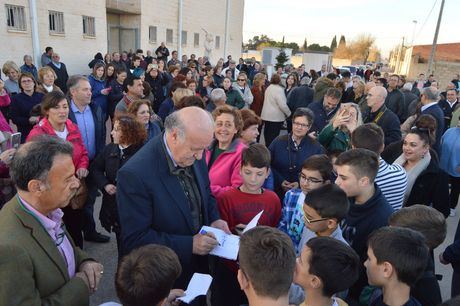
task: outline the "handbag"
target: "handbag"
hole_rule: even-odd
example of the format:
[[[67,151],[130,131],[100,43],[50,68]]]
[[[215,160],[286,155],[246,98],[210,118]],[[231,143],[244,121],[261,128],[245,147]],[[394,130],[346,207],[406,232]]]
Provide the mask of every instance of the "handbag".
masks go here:
[[[85,205],[88,195],[88,189],[86,185],[85,180],[83,177],[81,180],[80,178],[80,186],[75,194],[70,201],[69,204],[70,207],[75,210],[78,209],[82,209]]]

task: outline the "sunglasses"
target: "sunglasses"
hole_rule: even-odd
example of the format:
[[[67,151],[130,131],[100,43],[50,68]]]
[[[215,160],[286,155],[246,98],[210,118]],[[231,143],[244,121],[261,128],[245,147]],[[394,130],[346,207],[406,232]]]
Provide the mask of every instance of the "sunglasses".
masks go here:
[[[242,82],[246,80],[244,79],[237,79],[237,81],[242,81]]]

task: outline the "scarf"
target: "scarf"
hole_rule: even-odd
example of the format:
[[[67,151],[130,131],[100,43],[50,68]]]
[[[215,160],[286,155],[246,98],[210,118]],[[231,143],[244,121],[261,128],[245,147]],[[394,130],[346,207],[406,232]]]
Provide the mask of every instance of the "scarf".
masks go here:
[[[413,168],[408,171],[406,169],[407,179],[407,186],[404,197],[404,203],[406,203],[408,199],[414,184],[419,175],[427,168],[431,160],[431,156],[429,150],[425,155]],[[401,154],[394,162],[394,164],[400,164],[403,168],[407,161],[403,154]]]

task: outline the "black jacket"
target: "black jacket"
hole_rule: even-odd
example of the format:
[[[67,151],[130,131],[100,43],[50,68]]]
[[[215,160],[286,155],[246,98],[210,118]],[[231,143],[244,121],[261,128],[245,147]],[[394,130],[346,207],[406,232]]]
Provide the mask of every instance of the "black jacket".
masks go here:
[[[400,123],[404,122],[407,117],[407,106],[405,103],[405,97],[403,93],[398,89],[395,89],[390,92],[388,90],[388,94],[385,100],[385,105],[398,116]]]
[[[314,90],[309,87],[307,86],[309,85],[304,85],[296,87],[289,93],[289,94],[287,98],[287,104],[291,111],[293,113],[297,108],[302,107],[308,107],[309,104],[313,102]]]
[[[441,145],[440,145],[442,134],[443,136],[445,122],[444,119],[444,114],[442,110],[439,106],[438,104],[435,104],[431,106],[424,110],[423,110],[421,114],[427,114],[431,115],[435,118],[437,123],[436,136],[436,141],[434,145],[433,144],[433,148],[440,156],[441,150]]]
[[[113,80],[110,84],[110,88],[112,88],[108,96],[108,112],[111,118],[115,117],[114,116],[115,109],[118,102],[122,99],[124,94],[123,89],[123,84],[118,83],[117,80]]]
[[[384,133],[384,142],[385,146],[389,144],[400,140],[402,136],[401,137],[400,123],[398,118],[391,110],[387,109],[384,104],[379,110],[374,113],[368,112],[367,114],[363,115],[363,119],[364,123],[375,123],[381,127]],[[380,111],[384,113],[379,117],[381,118],[377,118]]]
[[[450,124],[452,119],[452,115],[454,111],[460,107],[460,103],[457,99],[455,104],[451,107],[448,101],[444,99],[438,102],[438,104],[443,112],[444,114],[444,120],[445,124],[444,129],[444,133],[450,126]]]
[[[60,69],[56,67],[53,63],[54,62],[50,62],[47,66],[51,67],[56,74],[57,77],[55,81],[55,85],[59,87],[62,91],[63,93],[67,93],[67,83],[69,76],[67,72],[66,66],[65,64],[61,62],[61,66]]]
[[[411,206],[417,204],[421,204],[429,206],[432,206],[439,211],[444,214],[445,217],[448,217],[450,212],[449,197],[449,190],[448,175],[441,169],[440,169],[436,158],[432,158],[428,166],[416,179],[406,203],[405,206]]]
[[[102,227],[109,232],[116,232],[118,235],[120,230],[118,212],[116,200],[116,195],[109,195],[104,189],[106,185],[111,184],[116,185],[116,178],[118,171],[141,147],[141,145],[132,145],[123,150],[123,156],[118,145],[118,144],[111,143],[105,146],[103,150],[93,161],[90,168],[90,173],[92,180],[103,194],[102,204],[99,217]]]
[[[145,81],[150,85],[152,94],[154,95],[155,101],[153,105],[153,108],[156,114],[157,113],[161,104],[164,100],[165,98],[163,88],[163,86],[167,85],[168,81],[168,80],[162,73],[158,73],[157,77],[155,79],[150,76],[148,73],[145,77]]]

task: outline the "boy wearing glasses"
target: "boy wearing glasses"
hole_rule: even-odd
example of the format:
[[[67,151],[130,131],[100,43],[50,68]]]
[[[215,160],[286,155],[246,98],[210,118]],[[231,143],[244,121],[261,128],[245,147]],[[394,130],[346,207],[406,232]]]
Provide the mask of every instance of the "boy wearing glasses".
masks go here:
[[[246,226],[259,212],[264,210],[259,220],[258,224],[274,227],[278,224],[281,213],[281,204],[279,199],[273,191],[262,188],[265,181],[269,174],[270,160],[271,158],[269,150],[262,144],[254,144],[243,150],[240,173],[244,183],[239,188],[233,188],[220,194],[217,200],[219,211],[222,219],[228,222],[229,229],[235,234],[239,234]],[[236,276],[238,269],[236,262],[219,258],[216,262],[214,273],[215,275],[212,285],[212,305],[229,306],[244,304],[246,301],[245,295],[238,284]]]
[[[388,219],[393,212],[393,209],[388,202],[379,188],[374,181],[379,167],[379,163],[378,156],[373,152],[369,150],[360,148],[361,149],[352,149],[342,153],[338,157],[335,163],[336,169],[338,176],[335,183],[346,193],[350,201],[350,208],[343,222],[342,227],[344,238],[348,241],[350,245],[359,255],[362,263],[367,259],[367,247],[366,242],[369,235],[375,230],[388,224]],[[357,300],[362,290],[367,284],[367,277],[363,266],[362,266],[359,280],[355,284],[350,290],[349,295],[351,299]]]
[[[298,255],[301,250],[299,247],[305,224],[303,220],[303,207],[305,199],[305,195],[313,190],[330,183],[330,179],[333,169],[332,165],[329,159],[326,155],[314,155],[304,161],[299,177],[299,181],[300,189],[292,189],[287,192],[284,199],[282,215],[278,228],[290,236]]]

